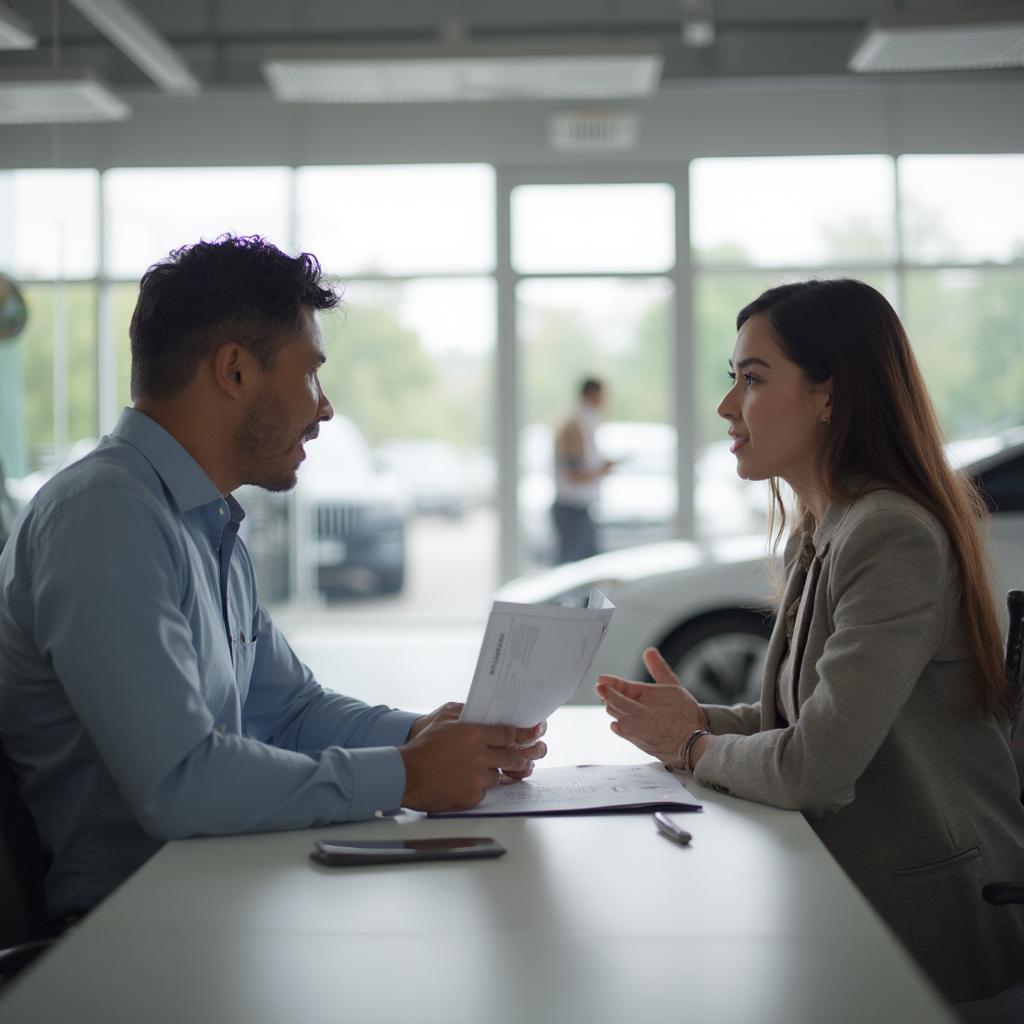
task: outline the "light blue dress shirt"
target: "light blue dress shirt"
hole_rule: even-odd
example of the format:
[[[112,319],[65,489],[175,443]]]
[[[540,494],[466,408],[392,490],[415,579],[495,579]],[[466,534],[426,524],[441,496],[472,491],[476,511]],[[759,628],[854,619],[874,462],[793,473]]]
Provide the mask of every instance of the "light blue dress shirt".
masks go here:
[[[371,817],[376,810],[398,808],[406,784],[403,761],[395,746],[403,743],[416,716],[324,692],[260,606],[251,558],[237,534],[244,513],[233,497],[223,498],[197,463],[171,435],[141,412],[125,409],[114,431],[91,454],[56,475],[21,514],[0,559],[0,737],[52,861],[47,880],[48,908],[54,916],[89,909],[171,838],[306,827]]]

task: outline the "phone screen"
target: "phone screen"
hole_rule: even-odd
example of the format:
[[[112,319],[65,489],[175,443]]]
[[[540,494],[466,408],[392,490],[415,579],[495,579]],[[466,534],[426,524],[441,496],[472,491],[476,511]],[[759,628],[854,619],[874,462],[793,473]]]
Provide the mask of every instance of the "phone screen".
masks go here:
[[[468,859],[500,856],[507,851],[490,837],[453,837],[447,838],[397,840],[363,840],[325,839],[316,841],[311,857],[319,863],[332,866],[357,866],[363,864],[401,863],[413,861],[449,859]]]

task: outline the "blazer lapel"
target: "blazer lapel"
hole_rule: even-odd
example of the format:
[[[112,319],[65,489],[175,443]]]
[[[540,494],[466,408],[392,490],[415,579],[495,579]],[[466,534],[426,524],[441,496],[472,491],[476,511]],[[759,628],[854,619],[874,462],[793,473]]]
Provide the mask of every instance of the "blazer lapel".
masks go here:
[[[786,683],[790,693],[794,710],[794,722],[799,716],[798,685],[803,656],[813,616],[816,589],[821,571],[823,559],[830,545],[827,543],[821,551],[812,560],[805,580],[798,612],[794,626]]]
[[[769,642],[765,665],[761,697],[761,711],[762,729],[766,731],[779,727],[776,709],[776,693],[779,665],[784,654],[786,645],[784,612],[777,615]],[[782,599],[778,607],[784,611],[798,595],[800,583],[798,561],[794,559],[784,590]]]

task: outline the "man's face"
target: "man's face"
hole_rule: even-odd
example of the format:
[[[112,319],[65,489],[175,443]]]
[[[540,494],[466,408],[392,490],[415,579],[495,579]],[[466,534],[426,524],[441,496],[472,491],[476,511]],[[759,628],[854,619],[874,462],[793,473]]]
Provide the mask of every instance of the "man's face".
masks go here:
[[[262,374],[261,387],[250,405],[234,439],[234,448],[240,482],[256,485],[270,491],[284,491],[296,486],[298,465],[305,459],[304,443],[318,435],[320,423],[333,417],[333,408],[320,386],[317,372],[325,359],[319,329],[312,309],[303,308],[300,324],[279,350],[273,362],[264,370],[256,371]]]

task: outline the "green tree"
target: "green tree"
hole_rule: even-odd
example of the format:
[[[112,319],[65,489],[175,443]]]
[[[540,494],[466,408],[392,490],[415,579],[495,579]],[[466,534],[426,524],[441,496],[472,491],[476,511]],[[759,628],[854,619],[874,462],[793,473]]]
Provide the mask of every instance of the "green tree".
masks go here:
[[[1024,421],[1024,272],[1008,268],[977,271],[936,270],[907,272],[906,279],[906,326],[946,435],[952,439],[986,434]]]
[[[416,332],[402,325],[391,307],[382,305],[349,305],[343,311],[324,314],[320,321],[328,360],[321,373],[321,382],[335,409],[358,424],[373,445],[390,438],[421,437],[457,439],[459,418],[456,402],[447,395],[437,366],[426,354]]]

